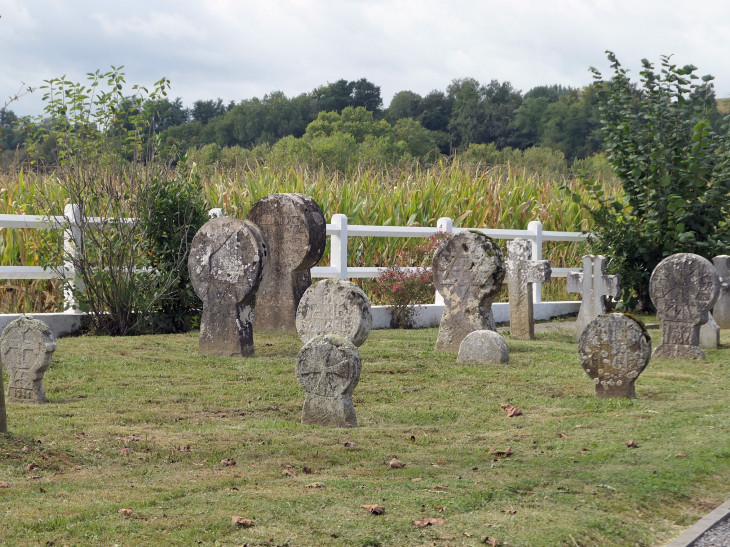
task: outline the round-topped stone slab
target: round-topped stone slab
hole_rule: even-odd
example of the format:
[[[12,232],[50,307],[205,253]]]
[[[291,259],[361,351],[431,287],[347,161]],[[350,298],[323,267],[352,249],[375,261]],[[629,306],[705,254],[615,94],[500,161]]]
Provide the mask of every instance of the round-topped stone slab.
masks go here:
[[[478,330],[470,333],[465,337],[460,346],[457,358],[457,363],[464,364],[500,364],[509,362],[509,350],[506,341],[499,333],[489,330]]]
[[[651,342],[644,325],[630,315],[618,313],[612,313],[599,316],[588,324],[581,334],[579,342],[579,356],[581,364],[586,373],[594,380],[596,397],[606,398],[621,397],[632,398],[636,396],[634,382],[647,365],[651,357]]]
[[[303,294],[311,284],[311,269],[321,259],[326,243],[326,222],[322,210],[313,198],[298,193],[280,193],[268,195],[256,202],[247,215],[247,219],[257,225],[263,234],[269,246],[269,267],[257,293],[257,302],[254,324],[255,329],[296,332],[296,310]]]
[[[313,285],[305,292],[301,299],[297,310],[296,323],[297,331],[302,342],[306,343],[316,336],[332,334],[344,337],[357,347],[361,346],[368,338],[372,325],[371,307],[368,297],[358,286],[351,282],[337,279],[325,279]]]
[[[188,267],[194,290],[203,302],[199,348],[200,353],[229,356],[249,356],[254,354],[252,316],[252,304],[268,263],[268,251],[265,239],[255,224],[224,216],[215,218],[203,225],[193,239],[188,262]]]

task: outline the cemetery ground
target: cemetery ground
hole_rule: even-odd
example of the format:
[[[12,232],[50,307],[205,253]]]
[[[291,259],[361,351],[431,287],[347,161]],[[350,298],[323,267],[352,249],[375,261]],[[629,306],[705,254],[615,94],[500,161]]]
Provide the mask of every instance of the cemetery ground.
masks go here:
[[[315,546],[491,545],[486,536],[513,546],[662,545],[727,498],[730,487],[730,334],[723,333],[724,348],[707,351],[708,362],[653,360],[636,382],[637,399],[595,399],[592,381],[581,368],[571,330],[538,331],[537,340],[510,340],[510,363],[490,366],[456,365],[456,355],[433,352],[438,329],[373,331],[360,350],[364,368],[353,398],[360,427],[346,430],[300,424],[304,394],[293,372],[301,343],[296,335],[256,331],[256,357],[247,359],[198,356],[198,334],[114,338],[85,336],[61,339],[44,383],[50,405],[7,404],[10,434],[0,439],[0,499],[0,542],[9,546],[240,545]],[[509,418],[499,403],[518,406],[524,415]],[[386,513],[373,516],[361,505],[383,505]],[[443,523],[417,528],[414,520],[443,519]],[[234,515],[254,521],[250,528],[232,523]],[[406,465],[400,469],[388,465],[394,457]],[[661,331],[651,330],[654,348]]]

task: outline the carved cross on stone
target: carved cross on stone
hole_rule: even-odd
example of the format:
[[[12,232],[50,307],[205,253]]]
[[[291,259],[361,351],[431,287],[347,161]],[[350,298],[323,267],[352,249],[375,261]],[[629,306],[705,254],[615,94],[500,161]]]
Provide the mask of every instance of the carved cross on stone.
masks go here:
[[[22,316],[7,325],[0,336],[0,356],[9,376],[8,399],[26,402],[44,403],[48,402],[45,393],[42,382],[45,372],[51,364],[56,345],[54,338],[48,326],[41,321]]]
[[[662,342],[653,353],[653,358],[688,359],[705,359],[705,355],[699,346],[700,326],[709,320],[708,313],[715,303],[720,292],[720,279],[712,263],[700,256],[689,253],[681,253],[667,257],[659,263],[652,273],[649,286],[651,299],[657,309],[657,316],[662,325]]]
[[[311,268],[321,259],[326,243],[326,224],[323,212],[313,199],[304,195],[292,193],[288,194],[271,194],[256,202],[246,218],[258,226],[268,243],[270,256],[269,267],[257,293],[256,301],[257,305],[254,321],[255,329],[296,332],[295,318],[300,299],[311,283]]]
[[[509,293],[510,327],[510,337],[525,339],[534,339],[534,319],[532,289],[531,283],[545,283],[551,281],[551,269],[549,261],[545,260],[539,261],[531,261],[531,241],[518,238],[513,241],[507,243],[508,251],[507,269]]]
[[[584,255],[583,260],[583,272],[569,272],[567,279],[567,293],[582,293],[582,300],[579,313],[575,324],[574,341],[579,341],[581,333],[590,322],[597,317],[606,313],[605,305],[602,296],[619,297],[620,277],[616,275],[605,275],[605,257],[598,255]]]
[[[720,329],[730,329],[730,260],[730,256],[726,255],[721,255],[713,258],[713,262],[721,281],[721,289],[719,297],[714,306],[712,313],[713,317]]]
[[[188,262],[188,267],[194,290],[203,302],[199,346],[199,353],[204,354],[231,356],[250,356],[254,353],[251,305],[264,274],[268,259],[267,245],[257,226],[250,222],[226,217],[218,217],[207,222],[194,237]]]

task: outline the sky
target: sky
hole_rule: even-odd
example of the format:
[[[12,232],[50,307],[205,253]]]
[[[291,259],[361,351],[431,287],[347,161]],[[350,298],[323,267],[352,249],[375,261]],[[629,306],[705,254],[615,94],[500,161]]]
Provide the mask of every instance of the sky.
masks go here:
[[[482,82],[507,80],[524,92],[537,85],[554,84],[581,86],[591,83],[590,65],[610,75],[605,51],[610,49],[637,80],[642,57],[658,63],[662,54],[674,54],[674,61],[681,66],[691,63],[699,68],[698,74],[714,74],[718,97],[730,97],[730,63],[726,45],[730,30],[730,2],[707,0],[696,3],[675,0],[515,0],[205,0],[0,0],[0,106],[22,88],[42,86],[45,79],[64,76],[71,81],[84,82],[87,73],[123,65],[127,83],[149,86],[164,76],[171,80],[170,97],[181,97],[187,106],[197,99],[241,100],[279,90],[292,97],[331,81],[366,78],[380,87],[386,107],[395,92],[409,90],[424,95],[434,89],[444,90],[454,78],[472,77]],[[17,100],[8,107],[20,115],[40,114],[43,107],[40,89]]]

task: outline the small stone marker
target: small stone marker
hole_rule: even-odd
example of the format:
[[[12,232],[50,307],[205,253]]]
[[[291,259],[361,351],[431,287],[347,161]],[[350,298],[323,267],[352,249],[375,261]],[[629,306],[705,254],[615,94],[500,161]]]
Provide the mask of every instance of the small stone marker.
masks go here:
[[[299,337],[305,344],[315,336],[332,334],[344,337],[358,348],[366,341],[372,326],[371,306],[368,298],[362,290],[355,284],[347,281],[336,279],[325,279],[313,285],[305,292],[300,301],[296,317],[296,326]]]
[[[251,318],[253,300],[264,274],[268,259],[267,244],[257,226],[248,221],[243,221],[224,216],[215,218],[207,222],[194,237],[188,262],[188,267],[194,290],[203,302],[199,346],[199,353],[204,354],[230,356],[250,356],[254,354],[253,329]]]
[[[726,255],[721,255],[713,258],[713,263],[721,280],[721,289],[720,294],[713,308],[712,314],[718,326],[722,329],[730,329],[730,293],[729,289],[730,279],[730,256]]]
[[[686,359],[705,359],[705,354],[699,347],[699,338],[700,326],[709,320],[708,313],[715,303],[720,292],[720,279],[712,263],[700,256],[689,253],[681,253],[667,257],[659,263],[652,273],[649,286],[651,299],[657,309],[657,316],[663,327],[662,343],[654,351],[653,358]]]
[[[298,305],[303,294],[311,284],[311,268],[321,259],[326,243],[326,222],[322,211],[313,198],[300,194],[291,193],[287,194],[271,194],[256,202],[248,213],[247,219],[257,225],[267,241],[270,256],[268,269],[257,293],[254,320],[254,329],[296,332],[295,318]]]
[[[534,339],[534,318],[532,288],[531,283],[545,283],[551,281],[551,269],[549,261],[545,260],[539,261],[532,261],[531,241],[519,238],[507,243],[508,253],[507,268],[509,292],[510,327],[510,337],[524,339]]]
[[[505,267],[503,255],[496,242],[487,236],[476,232],[464,231],[444,241],[435,252],[433,260],[433,271],[435,287],[444,298],[444,309],[441,320],[435,350],[442,352],[458,352],[461,343],[469,333],[479,330],[496,330],[491,307],[493,299],[499,294],[505,274]]]
[[[574,341],[579,341],[582,331],[592,320],[606,312],[603,296],[619,297],[620,291],[620,277],[616,275],[605,275],[605,257],[600,255],[584,255],[583,260],[583,272],[569,272],[567,279],[567,293],[582,293],[582,300],[579,313],[575,324]]]
[[[699,347],[702,349],[718,349],[720,342],[720,328],[714,319],[712,313],[708,312],[708,321],[700,327],[700,332]]]
[[[651,344],[650,339],[643,325],[631,316],[619,313],[612,313],[600,316],[589,323],[582,333],[579,342],[579,356],[582,367],[595,383],[595,395],[602,398],[621,397],[636,397],[634,382],[647,365],[651,357]]]
[[[53,354],[57,347],[52,333],[48,326],[41,321],[22,316],[7,325],[0,336],[0,357],[9,377],[8,394],[8,401],[19,401],[37,403],[48,403],[42,383],[45,372],[52,362]]]
[[[457,359],[457,363],[464,364],[500,364],[509,362],[509,352],[507,344],[503,337],[499,333],[489,330],[480,330],[469,333],[464,339],[460,345]]]
[[[302,415],[302,423],[341,427],[357,427],[357,420],[352,400],[352,394],[359,381],[361,369],[361,361],[357,348],[345,337],[329,334],[323,336],[319,335],[309,340],[300,351],[297,358],[296,373],[298,381],[307,394]]]

